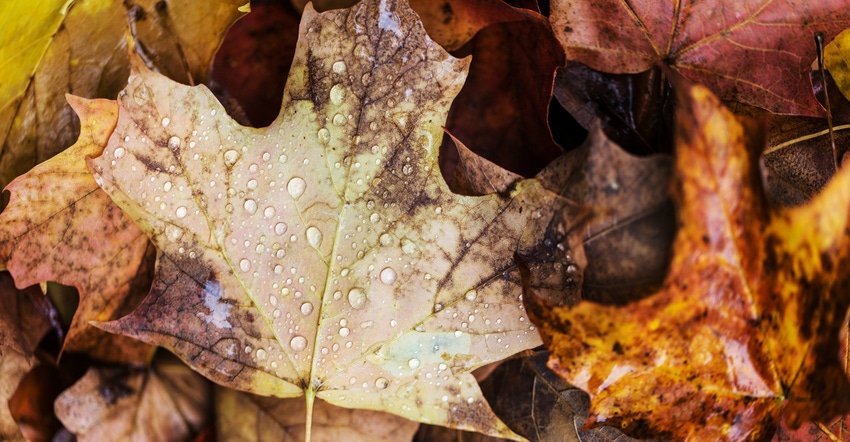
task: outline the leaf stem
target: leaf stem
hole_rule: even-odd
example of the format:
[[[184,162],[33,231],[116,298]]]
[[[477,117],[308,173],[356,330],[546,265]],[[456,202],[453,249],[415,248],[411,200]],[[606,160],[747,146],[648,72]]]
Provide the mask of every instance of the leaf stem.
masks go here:
[[[784,142],[764,151],[763,154],[765,155],[782,149],[788,146],[804,141],[828,134],[830,131],[829,129],[825,129],[821,131],[803,136]],[[850,129],[850,124],[846,124],[833,127],[833,131],[836,131]]]
[[[305,431],[305,435],[304,442],[311,442],[311,432],[313,412],[313,408],[315,397],[316,392],[312,387],[307,389],[305,393],[306,401],[306,410]]]

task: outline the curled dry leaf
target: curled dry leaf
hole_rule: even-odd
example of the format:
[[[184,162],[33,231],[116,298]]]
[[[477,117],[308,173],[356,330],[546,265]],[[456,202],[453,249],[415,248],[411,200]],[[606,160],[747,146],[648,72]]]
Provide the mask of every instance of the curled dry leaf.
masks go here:
[[[16,390],[20,381],[36,362],[33,351],[50,326],[29,298],[32,294],[16,289],[11,276],[5,272],[0,272],[0,439],[7,441],[24,441],[17,423],[13,419],[7,402]],[[43,296],[39,293],[33,294],[37,296]],[[36,286],[34,291],[39,292]]]
[[[211,395],[210,385],[205,379],[178,361],[164,359],[145,369],[113,368],[92,368],[75,384],[60,395],[55,401],[55,412],[63,424],[82,441],[129,440],[183,441],[196,434],[207,424]]]
[[[778,209],[768,206],[762,187],[758,159],[764,145],[763,126],[735,118],[705,87],[693,86],[680,89],[677,134],[677,156],[674,194],[681,226],[675,239],[672,267],[661,289],[651,297],[618,308],[583,302],[572,308],[549,308],[528,290],[528,310],[551,351],[550,368],[591,395],[591,408],[588,424],[619,425],[632,435],[659,434],[681,440],[767,440],[774,434],[781,415],[793,428],[810,419],[827,420],[850,409],[850,384],[838,356],[839,334],[850,300],[850,229],[850,169],[844,168],[811,203],[794,209]]]
[[[6,189],[11,192],[10,203],[0,216],[0,260],[14,277],[19,287],[51,281],[77,287],[81,295],[81,301],[65,340],[63,350],[85,352],[93,357],[114,362],[144,363],[150,355],[151,347],[135,340],[111,335],[89,325],[88,321],[106,321],[127,313],[141,301],[145,293],[138,290],[151,280],[143,275],[147,269],[142,265],[149,242],[146,236],[97,185],[86,164],[86,157],[99,156],[117,122],[118,106],[107,100],[87,100],[69,96],[68,101],[79,114],[82,121],[80,136],[76,144],[13,181]]]
[[[146,0],[132,1],[110,0],[47,0],[34,5],[24,2],[1,2],[0,22],[4,23],[0,35],[0,101],[0,187],[73,143],[77,135],[74,113],[62,98],[67,93],[90,98],[113,98],[124,85],[129,71],[125,37],[128,7],[132,9],[136,33],[152,64],[178,81],[206,81],[211,60],[229,26],[243,14],[237,9],[246,0],[219,0],[208,2],[200,9],[193,0]]]
[[[845,28],[850,20],[850,1],[806,2],[761,0],[744,2],[733,0],[650,1],[646,0],[627,2],[618,0],[588,1],[557,0],[551,3],[551,24],[567,53],[567,58],[581,62],[597,70],[614,73],[639,73],[663,62],[690,80],[706,85],[724,99],[740,101],[778,113],[815,116],[823,114],[823,108],[816,102],[808,75],[810,65],[817,55],[812,37],[815,31],[823,31],[828,41]]]
[[[533,260],[552,260],[542,243],[566,241],[564,221],[552,218],[566,203],[534,180],[518,181],[506,193],[472,197],[452,194],[440,176],[437,157],[446,111],[464,81],[468,60],[456,60],[429,39],[415,15],[403,1],[366,1],[351,9],[318,14],[308,8],[301,24],[301,38],[285,91],[281,116],[266,129],[252,129],[236,125],[206,88],[180,86],[139,66],[119,98],[120,120],[103,155],[90,163],[99,183],[161,250],[152,293],[133,314],[100,327],[169,348],[208,378],[229,387],[269,396],[321,398],[335,405],[386,411],[413,419],[516,438],[491,411],[469,371],[540,343],[539,336],[524,315],[513,254],[516,250]]]
[[[279,398],[258,396],[229,389],[219,387],[215,388],[216,423],[216,437],[218,441],[226,442],[257,441],[276,441],[299,442],[304,440],[305,428],[306,404],[304,400],[299,398]],[[410,441],[420,424],[392,414],[371,410],[343,409],[318,399],[313,406],[312,435],[311,440],[315,442],[327,442],[344,441],[357,442],[388,441]]]

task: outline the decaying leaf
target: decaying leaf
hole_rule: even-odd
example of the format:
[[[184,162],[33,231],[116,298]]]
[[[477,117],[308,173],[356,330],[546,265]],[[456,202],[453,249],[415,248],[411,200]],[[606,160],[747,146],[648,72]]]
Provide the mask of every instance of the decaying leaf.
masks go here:
[[[811,203],[794,209],[774,209],[766,203],[757,161],[764,145],[763,127],[749,120],[737,120],[705,87],[693,86],[680,90],[677,133],[677,155],[674,194],[680,222],[671,269],[659,293],[619,308],[583,302],[572,308],[549,308],[527,291],[529,312],[552,353],[548,366],[591,395],[590,424],[620,425],[630,435],[659,434],[681,440],[767,440],[773,435],[781,415],[793,428],[808,420],[827,420],[850,409],[850,384],[838,357],[839,334],[850,300],[850,235],[850,170],[844,168]]]
[[[89,325],[88,321],[107,321],[127,313],[139,303],[145,294],[137,288],[143,284],[145,268],[141,266],[149,240],[97,185],[86,164],[86,157],[100,155],[116,123],[118,110],[114,102],[103,100],[91,101],[69,96],[69,101],[82,120],[81,136],[76,144],[12,182],[6,189],[11,192],[10,203],[0,216],[0,258],[20,288],[49,280],[77,287],[81,294],[81,301],[65,340],[64,351],[86,351],[93,357],[114,362],[144,363],[150,355],[151,347],[135,340],[114,336]]]
[[[278,398],[257,396],[217,386],[215,390],[216,420],[216,436],[218,441],[226,442],[257,441],[276,441],[299,442],[304,440],[305,430],[306,404],[304,400],[299,398]],[[354,442],[391,441],[410,441],[418,427],[418,423],[387,413],[370,410],[344,409],[329,404],[318,399],[313,406],[312,434],[311,440],[317,442],[349,441]]]
[[[178,361],[165,358],[146,369],[110,368],[92,368],[75,384],[56,399],[55,412],[64,425],[82,441],[127,440],[183,441],[196,434],[205,426],[209,414],[211,391],[209,383],[202,377]]]
[[[663,62],[691,80],[706,85],[723,99],[740,101],[778,113],[816,116],[824,113],[814,97],[808,75],[810,65],[816,56],[813,35],[815,31],[823,31],[828,42],[850,23],[850,2],[843,0],[828,2],[804,2],[762,0],[743,2],[734,0],[648,1],[581,1],[559,0],[551,3],[551,18],[553,29],[565,48],[568,59],[579,61],[597,70],[614,73],[639,73]]]
[[[20,441],[24,440],[16,422],[11,417],[8,401],[17,388],[20,381],[36,362],[33,351],[50,326],[30,300],[28,293],[16,289],[11,276],[5,272],[0,272],[0,439],[7,441]]]
[[[202,9],[192,0],[145,0],[133,1],[111,0],[50,0],[35,4],[11,1],[0,4],[0,22],[4,23],[0,35],[0,87],[0,187],[73,143],[77,135],[74,113],[62,97],[67,93],[92,98],[114,98],[125,83],[129,70],[125,38],[129,8],[136,35],[151,64],[178,81],[205,82],[212,58],[228,27],[244,13],[237,10],[246,0],[221,0],[206,2]]]
[[[351,9],[317,14],[308,7],[301,23],[301,39],[286,88],[280,117],[266,129],[251,129],[235,124],[206,88],[181,86],[138,66],[119,98],[119,122],[103,155],[89,163],[99,183],[161,250],[151,294],[133,314],[101,327],[169,348],[205,376],[225,386],[280,398],[307,395],[308,411],[315,396],[339,406],[387,411],[411,419],[516,438],[491,411],[469,371],[540,343],[536,330],[526,319],[520,299],[519,276],[511,255],[516,251],[532,260],[553,260],[550,249],[566,239],[564,220],[552,218],[567,204],[535,180],[517,181],[506,193],[472,197],[452,194],[440,176],[437,154],[447,107],[462,85],[469,60],[456,60],[428,38],[417,18],[403,1],[366,1]],[[570,277],[561,273],[562,286]]]
[[[592,129],[584,144],[555,160],[538,177],[543,183],[558,183],[559,187],[549,189],[571,200],[588,207],[593,211],[583,229],[583,246],[587,261],[584,271],[581,292],[582,298],[602,302],[625,303],[658,289],[664,278],[670,258],[670,248],[675,230],[672,206],[665,191],[670,176],[671,162],[668,157],[658,155],[642,158],[630,155],[610,140],[598,126]]]

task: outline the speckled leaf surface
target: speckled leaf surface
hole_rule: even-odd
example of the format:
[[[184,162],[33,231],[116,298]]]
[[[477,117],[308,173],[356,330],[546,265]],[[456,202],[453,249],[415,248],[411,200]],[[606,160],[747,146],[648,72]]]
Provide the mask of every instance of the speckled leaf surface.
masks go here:
[[[115,103],[107,100],[87,100],[69,95],[68,100],[82,120],[80,137],[74,145],[13,181],[6,189],[11,193],[10,203],[0,216],[0,259],[21,287],[52,281],[76,287],[80,292],[81,300],[64,342],[64,351],[88,352],[90,356],[108,361],[140,364],[146,362],[151,352],[150,346],[135,340],[111,335],[89,325],[88,321],[107,321],[124,315],[142,300],[144,294],[133,296],[134,282],[145,271],[141,267],[149,242],[146,236],[97,185],[86,165],[86,158],[100,155],[117,121],[118,109]]]
[[[120,99],[119,123],[103,155],[89,163],[100,185],[149,235],[161,251],[151,294],[133,314],[101,327],[169,348],[206,376],[222,385],[263,395],[291,397],[307,394],[340,406],[381,410],[418,420],[516,438],[492,413],[469,371],[540,343],[538,334],[524,314],[513,255],[516,251],[536,259],[553,259],[541,253],[563,240],[564,221],[552,216],[567,204],[534,180],[517,181],[505,193],[474,197],[450,193],[438,170],[438,149],[448,106],[463,84],[469,60],[456,60],[428,38],[416,16],[404,2],[367,1],[350,9],[317,14],[308,8],[302,20],[301,35],[278,119],[265,129],[244,128],[232,121],[205,87],[189,88],[137,67]],[[552,285],[559,275],[548,275],[545,282]]]
[[[559,0],[552,2],[551,24],[567,53],[567,58],[581,62],[595,69],[612,73],[636,73],[648,70],[658,63],[665,63],[691,80],[706,85],[722,98],[739,101],[778,113],[820,116],[825,113],[814,97],[808,74],[816,53],[813,36],[816,31],[824,32],[828,42],[850,24],[850,2],[843,0],[812,2],[784,0],[688,0],[682,1],[626,0],[585,1]]]
[[[680,226],[673,248],[673,260],[661,290],[649,297],[620,307],[583,302],[572,308],[550,308],[529,295],[529,311],[552,354],[548,366],[592,397],[588,424],[619,425],[635,437],[657,435],[683,440],[770,440],[782,416],[794,428],[809,420],[828,421],[850,409],[850,383],[839,358],[839,336],[850,301],[850,170],[843,168],[811,203],[792,209],[778,209],[767,204],[759,171],[759,156],[765,144],[764,126],[751,120],[737,119],[703,86],[691,86],[680,90],[677,120],[677,157],[673,190]]]

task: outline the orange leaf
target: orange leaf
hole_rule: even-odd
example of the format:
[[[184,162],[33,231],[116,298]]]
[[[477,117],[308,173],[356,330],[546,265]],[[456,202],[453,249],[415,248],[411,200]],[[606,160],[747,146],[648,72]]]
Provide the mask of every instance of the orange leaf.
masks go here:
[[[68,100],[81,117],[83,130],[77,143],[13,181],[7,188],[12,194],[9,205],[0,216],[0,261],[4,262],[20,288],[49,280],[77,287],[81,295],[81,301],[65,340],[64,350],[88,352],[91,356],[109,361],[143,363],[150,355],[150,347],[137,341],[108,334],[90,326],[87,322],[110,320],[134,307],[140,300],[138,288],[133,291],[139,277],[144,285],[142,261],[148,246],[148,239],[96,184],[85,163],[86,157],[99,155],[116,124],[118,109],[116,102],[104,100],[86,100],[68,95]]]
[[[838,356],[839,332],[850,298],[850,169],[844,168],[812,203],[795,209],[776,209],[767,205],[759,172],[759,155],[764,145],[763,127],[749,120],[737,120],[705,87],[693,86],[680,88],[677,135],[677,164],[674,196],[681,226],[674,244],[674,257],[666,281],[656,294],[637,302],[619,307],[582,302],[573,308],[550,308],[528,291],[529,312],[553,354],[548,365],[570,383],[590,393],[592,403],[588,424],[619,425],[636,436],[658,434],[679,439],[702,440],[762,440],[771,438],[782,415],[794,428],[811,419],[827,420],[850,409],[850,385]]]

